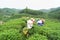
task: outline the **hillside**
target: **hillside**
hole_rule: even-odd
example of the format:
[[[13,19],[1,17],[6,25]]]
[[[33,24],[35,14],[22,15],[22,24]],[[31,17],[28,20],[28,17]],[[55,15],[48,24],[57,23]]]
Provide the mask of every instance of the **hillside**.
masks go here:
[[[44,13],[40,11],[36,10],[28,9],[24,8],[26,9],[17,9],[5,8],[0,8],[0,20],[3,21],[7,21],[11,19],[21,18],[19,17],[27,16],[31,17],[31,16],[35,17],[39,17],[41,14],[41,17]],[[37,15],[39,16],[36,16]]]
[[[48,20],[48,18],[52,19],[56,19],[60,20],[60,7],[56,7],[58,8],[53,8],[46,10],[48,9],[35,10],[30,9],[28,8],[22,9],[18,9],[6,8],[0,8],[0,21],[4,21],[5,22],[11,19],[16,19],[22,17],[31,17],[40,18],[38,17],[43,18],[47,18]]]
[[[24,36],[23,32],[22,31],[25,26],[26,28],[26,22],[24,21],[28,19],[24,18],[19,18],[17,19],[13,19],[9,21],[8,21],[5,23],[1,25],[0,26],[0,40],[60,40],[60,22],[58,20],[54,20],[46,19],[46,21],[44,25],[45,26],[38,26],[35,22],[34,26],[35,27],[31,29],[29,33],[30,33],[29,37]],[[36,19],[36,18],[35,17],[35,19]]]
[[[0,9],[0,40],[60,40],[60,7],[56,8],[53,8],[49,10],[34,10],[26,8],[21,10],[17,9],[13,9],[7,8]],[[33,28],[30,30],[29,29],[29,34],[28,38],[25,34],[24,36],[23,29],[27,27],[26,22],[26,20],[29,20],[25,17],[34,18],[37,20],[39,18],[44,18],[46,21],[44,25],[42,26],[38,26],[35,21]]]

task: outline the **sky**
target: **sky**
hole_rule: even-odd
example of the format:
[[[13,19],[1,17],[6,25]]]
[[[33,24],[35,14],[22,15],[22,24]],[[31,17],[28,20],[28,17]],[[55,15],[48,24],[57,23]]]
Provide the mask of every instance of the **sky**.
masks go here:
[[[48,9],[53,8],[60,7],[60,0],[0,0],[0,8],[11,8],[22,9],[26,8],[26,6],[31,9],[39,10],[40,9]]]

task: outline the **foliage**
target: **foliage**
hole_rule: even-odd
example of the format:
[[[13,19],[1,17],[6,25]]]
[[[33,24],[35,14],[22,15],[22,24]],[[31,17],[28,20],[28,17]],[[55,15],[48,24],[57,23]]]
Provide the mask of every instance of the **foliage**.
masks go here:
[[[13,19],[4,23],[5,24],[0,25],[0,40],[60,40],[60,25],[59,27],[60,24],[58,20],[57,21],[46,19],[46,21],[44,25],[42,26],[37,26],[39,25],[35,23],[32,29],[28,30],[28,32],[29,36],[27,38],[27,36],[23,34],[23,28],[26,27],[26,22],[24,22],[28,19],[24,17],[23,18],[15,19]],[[36,18],[35,17],[35,19],[36,19]]]
[[[48,40],[47,37],[46,37],[42,35],[36,34],[33,35],[29,38],[26,40]]]
[[[48,15],[49,18],[58,19],[60,19],[60,7],[52,9],[51,10]]]
[[[5,21],[7,22],[5,22],[1,25],[0,26],[0,40],[60,40],[60,21],[56,20],[59,19],[60,19],[60,9],[59,8],[57,9],[51,10],[50,12],[46,13],[39,10],[35,10],[29,9],[18,10],[14,9],[4,8],[5,9],[0,9],[0,20]],[[31,19],[26,17],[35,17],[36,21],[38,17],[39,18],[40,17],[41,19],[41,17],[45,18],[49,18],[50,19],[46,19],[46,21],[44,25],[43,26],[39,26],[35,21],[35,23],[32,29],[28,30],[28,34],[29,34],[27,38],[27,36],[23,34],[23,28],[27,27],[26,23],[28,19]],[[20,12],[20,13],[19,14],[19,12]],[[36,19],[36,17],[37,17],[37,18]],[[53,19],[52,20],[52,18],[53,18]]]

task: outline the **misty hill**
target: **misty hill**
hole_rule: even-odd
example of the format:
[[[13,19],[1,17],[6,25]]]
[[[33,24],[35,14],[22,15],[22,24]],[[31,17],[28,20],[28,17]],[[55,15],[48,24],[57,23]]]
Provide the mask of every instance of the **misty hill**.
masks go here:
[[[40,11],[47,12],[49,12],[49,10],[45,9],[40,9]]]
[[[24,16],[35,17],[39,17],[41,14],[41,16],[44,15],[44,12],[36,10],[28,9],[29,8],[21,9],[15,9],[7,8],[4,8],[0,9],[0,20],[5,20],[17,18]],[[37,15],[39,16],[36,16]]]
[[[47,18],[60,19],[60,7],[56,7],[58,8],[52,8],[48,10],[46,9],[37,10],[33,10],[28,8],[22,9],[15,9],[13,8],[14,9],[10,8],[0,8],[0,20],[5,20],[18,18],[25,16],[30,17],[38,17]]]
[[[49,15],[51,18],[55,18],[56,20],[56,18],[59,19],[60,19],[60,7],[56,8],[54,8],[50,9]]]

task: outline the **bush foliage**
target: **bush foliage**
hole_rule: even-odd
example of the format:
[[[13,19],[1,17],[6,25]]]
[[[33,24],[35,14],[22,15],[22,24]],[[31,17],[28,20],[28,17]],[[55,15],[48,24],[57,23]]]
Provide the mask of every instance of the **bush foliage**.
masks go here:
[[[18,18],[20,19],[16,19],[8,21],[5,23],[1,25],[0,26],[0,40],[60,40],[60,30],[59,32],[60,28],[60,25],[59,27],[60,23],[58,21],[50,20],[46,20],[45,24],[43,26],[39,26],[35,23],[32,29],[30,30],[29,31],[29,36],[27,38],[27,36],[23,34],[23,28],[26,27],[26,22],[27,18]]]

